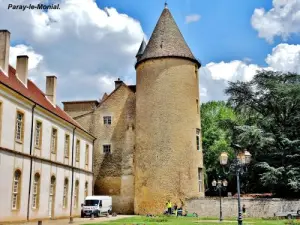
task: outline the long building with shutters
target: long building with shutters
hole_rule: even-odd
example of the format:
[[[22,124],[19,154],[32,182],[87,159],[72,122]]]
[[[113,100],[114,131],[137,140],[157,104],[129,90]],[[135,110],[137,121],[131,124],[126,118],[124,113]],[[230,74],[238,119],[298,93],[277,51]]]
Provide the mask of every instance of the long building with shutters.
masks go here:
[[[10,33],[5,30],[0,30],[0,179],[0,222],[25,221],[54,218],[65,218],[71,216],[80,216],[81,206],[86,195],[92,195],[93,189],[93,145],[95,138],[65,112],[56,105],[56,89],[57,79],[54,75],[46,77],[46,90],[44,94],[28,77],[28,56],[17,56],[16,69],[9,65]]]

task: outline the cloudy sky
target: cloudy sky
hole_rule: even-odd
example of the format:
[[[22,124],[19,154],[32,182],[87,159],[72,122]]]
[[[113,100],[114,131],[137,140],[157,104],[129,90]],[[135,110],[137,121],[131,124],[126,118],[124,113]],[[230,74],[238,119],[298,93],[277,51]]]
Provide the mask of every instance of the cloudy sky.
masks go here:
[[[164,0],[153,0],[149,1],[131,0],[43,0],[49,3],[60,3],[60,9],[44,11],[38,10],[8,10],[8,4],[35,4],[41,2],[37,0],[0,0],[0,29],[8,29],[11,33],[11,43],[10,62],[14,67],[17,55],[24,54],[29,55],[30,78],[44,91],[45,85],[45,76],[55,74],[58,78],[58,101],[98,99],[106,92],[112,91],[114,86],[114,80],[119,77],[129,84],[135,84],[135,73],[134,66],[136,53],[143,37],[149,38],[164,7]],[[300,0],[228,0],[224,1],[216,0],[168,0],[169,7],[178,25],[194,54],[202,63],[200,74],[201,102],[212,100],[223,100],[227,98],[223,93],[228,81],[245,80],[251,80],[257,70],[262,68],[300,73]]]

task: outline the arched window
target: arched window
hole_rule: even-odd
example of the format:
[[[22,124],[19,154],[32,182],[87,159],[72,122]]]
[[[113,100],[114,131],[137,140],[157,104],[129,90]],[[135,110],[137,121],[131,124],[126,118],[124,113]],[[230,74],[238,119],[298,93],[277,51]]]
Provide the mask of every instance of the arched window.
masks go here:
[[[86,180],[85,187],[85,199],[88,195],[88,182]]]
[[[75,183],[74,199],[74,208],[77,208],[78,207],[78,203],[79,189],[79,182],[77,179]]]
[[[14,174],[13,184],[12,199],[12,208],[13,210],[17,210],[19,208],[20,202],[20,194],[21,178],[21,172],[20,170],[16,170]]]
[[[52,176],[51,177],[50,185],[49,196],[48,209],[49,217],[52,218],[54,210],[54,205],[55,195],[56,183],[56,179],[54,175]]]
[[[65,178],[64,182],[64,186],[63,199],[63,208],[67,208],[68,200],[68,178]]]
[[[32,204],[32,208],[34,209],[38,208],[39,204],[39,200],[40,186],[40,177],[39,173],[36,173],[34,177],[33,183]]]

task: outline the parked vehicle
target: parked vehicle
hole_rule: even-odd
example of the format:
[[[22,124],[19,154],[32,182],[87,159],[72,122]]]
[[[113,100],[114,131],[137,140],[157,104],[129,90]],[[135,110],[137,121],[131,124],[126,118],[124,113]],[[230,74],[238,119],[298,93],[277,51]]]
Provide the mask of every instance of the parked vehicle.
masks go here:
[[[90,218],[93,214],[95,217],[99,217],[104,214],[107,215],[111,214],[112,210],[112,198],[109,196],[87,196],[81,210],[81,217],[89,216]]]
[[[300,210],[294,211],[295,210],[290,210],[292,211],[280,212],[274,213],[274,216],[277,217],[283,217],[289,219],[300,217]]]

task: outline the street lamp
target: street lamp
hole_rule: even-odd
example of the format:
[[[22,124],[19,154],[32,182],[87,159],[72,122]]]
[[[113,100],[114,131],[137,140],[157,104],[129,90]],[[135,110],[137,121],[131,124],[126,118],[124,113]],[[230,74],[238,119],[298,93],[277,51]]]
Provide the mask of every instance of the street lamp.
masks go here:
[[[222,190],[226,190],[228,184],[227,180],[223,179],[225,180],[222,181],[219,176],[219,178],[217,182],[215,179],[212,181],[212,185],[215,191],[219,191],[220,203],[220,217],[219,219],[221,223],[223,220],[222,211],[222,207],[221,194]]]
[[[251,156],[250,152],[245,149],[243,151],[235,152],[235,156],[236,156],[230,166],[231,169],[232,167],[237,178],[237,182],[238,202],[238,225],[242,225],[242,213],[241,209],[240,190],[240,175],[245,174],[243,173],[247,172],[247,168],[249,165],[251,161]],[[220,165],[223,166],[223,169],[226,174],[224,167],[227,165],[228,165],[228,153],[224,152],[222,152],[219,159],[220,161]],[[229,170],[230,171],[226,173],[228,173],[231,171]]]

